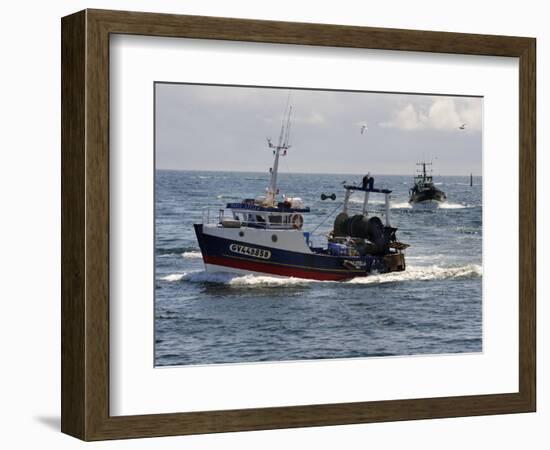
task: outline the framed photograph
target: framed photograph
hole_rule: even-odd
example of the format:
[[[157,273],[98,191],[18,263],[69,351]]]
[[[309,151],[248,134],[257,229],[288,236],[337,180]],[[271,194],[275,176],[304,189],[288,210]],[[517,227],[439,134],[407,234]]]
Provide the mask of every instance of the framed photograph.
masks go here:
[[[535,281],[536,277],[535,38],[528,38],[98,10],[87,10],[62,18],[62,431],[85,440],[113,439],[527,412],[536,409]]]

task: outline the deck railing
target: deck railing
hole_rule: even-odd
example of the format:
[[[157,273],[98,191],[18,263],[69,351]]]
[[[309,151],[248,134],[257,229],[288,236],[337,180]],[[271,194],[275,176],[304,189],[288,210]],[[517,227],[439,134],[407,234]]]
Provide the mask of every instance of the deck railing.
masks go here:
[[[250,227],[264,229],[268,229],[289,230],[294,229],[294,225],[291,223],[279,223],[263,222],[255,220],[253,221],[243,220],[239,220],[241,226],[246,227]],[[225,209],[219,209],[217,217],[213,215],[210,211],[211,207],[206,206],[201,209],[202,221],[202,225],[209,224],[217,224],[221,225],[225,217]],[[229,219],[233,219],[232,214]]]

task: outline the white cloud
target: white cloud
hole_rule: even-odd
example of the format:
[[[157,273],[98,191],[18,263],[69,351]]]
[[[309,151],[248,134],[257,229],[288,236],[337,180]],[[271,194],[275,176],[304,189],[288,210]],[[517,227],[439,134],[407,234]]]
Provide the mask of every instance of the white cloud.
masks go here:
[[[455,130],[464,123],[466,124],[466,129],[481,130],[481,99],[475,98],[462,99],[442,98],[435,98],[427,108],[422,108],[411,103],[394,112],[393,117],[388,121],[381,122],[379,125],[383,127],[397,128],[404,130],[422,130],[426,129],[439,130]]]

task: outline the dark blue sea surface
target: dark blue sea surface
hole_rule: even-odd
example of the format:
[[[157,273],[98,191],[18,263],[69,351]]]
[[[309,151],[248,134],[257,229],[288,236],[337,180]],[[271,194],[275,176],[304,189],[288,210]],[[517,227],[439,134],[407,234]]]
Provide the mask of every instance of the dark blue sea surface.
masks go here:
[[[436,208],[412,207],[406,202],[413,177],[397,176],[376,176],[375,187],[392,188],[391,225],[398,227],[398,239],[411,245],[406,251],[407,271],[359,278],[345,282],[327,282],[248,275],[210,274],[205,272],[192,224],[201,222],[203,207],[210,207],[212,216],[229,202],[262,194],[268,182],[268,174],[262,173],[156,171],[155,362],[156,366],[385,356],[482,352],[482,189],[480,177],[474,177],[474,187],[469,186],[469,177],[435,177],[436,184],[447,194],[448,202]],[[305,218],[304,231],[315,229],[343,199],[342,181],[357,182],[360,175],[279,174],[281,193],[302,198],[311,211]],[[334,214],[316,230],[315,242],[321,244],[332,227]],[[337,201],[319,201],[321,192],[337,194]],[[352,205],[360,210],[362,200],[352,196]],[[382,209],[382,199],[372,198],[374,208]]]

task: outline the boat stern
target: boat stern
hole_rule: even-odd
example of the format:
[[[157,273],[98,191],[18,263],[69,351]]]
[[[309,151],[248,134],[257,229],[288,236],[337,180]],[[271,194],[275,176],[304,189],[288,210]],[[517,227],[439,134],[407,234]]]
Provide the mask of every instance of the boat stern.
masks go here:
[[[384,263],[388,272],[394,272],[403,271],[406,269],[405,256],[403,253],[392,253],[386,255],[383,257]]]

